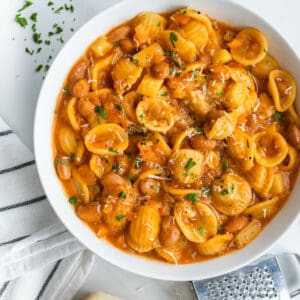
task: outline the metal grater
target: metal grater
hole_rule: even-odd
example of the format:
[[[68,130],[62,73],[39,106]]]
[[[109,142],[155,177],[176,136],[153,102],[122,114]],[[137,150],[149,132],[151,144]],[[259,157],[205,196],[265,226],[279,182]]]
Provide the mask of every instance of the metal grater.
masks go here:
[[[227,274],[221,276],[200,281],[192,281],[196,299],[201,300],[247,300],[260,299],[273,300],[277,299],[284,300],[292,298],[300,294],[300,256],[297,254],[282,254],[274,256],[265,256],[249,265]]]

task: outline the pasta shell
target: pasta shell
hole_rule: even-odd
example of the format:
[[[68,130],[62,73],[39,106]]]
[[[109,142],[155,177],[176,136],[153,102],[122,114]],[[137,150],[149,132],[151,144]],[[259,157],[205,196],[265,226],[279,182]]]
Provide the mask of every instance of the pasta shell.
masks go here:
[[[275,174],[274,173],[274,178],[272,186],[270,192],[272,196],[278,195],[282,195],[286,193],[287,191],[287,187],[288,185],[285,178],[284,174],[280,172],[279,172]]]
[[[176,180],[181,183],[187,184],[195,182],[199,179],[203,171],[203,164],[204,158],[203,154],[196,150],[187,149],[183,149],[178,151],[175,157],[174,165],[173,170],[173,175]]]
[[[212,139],[221,140],[227,137],[233,133],[236,127],[238,114],[235,112],[230,112],[232,113],[227,113],[223,116],[218,118],[212,125],[213,126],[204,126],[204,130],[207,137]]]
[[[84,201],[84,203],[88,203],[90,198],[90,195],[88,186],[86,182],[85,181],[75,169],[73,169],[72,172],[72,185],[74,190],[74,194]]]
[[[198,50],[204,49],[205,46],[208,41],[209,36],[206,27],[201,22],[194,20],[192,20],[183,25],[182,30],[183,36],[194,44]]]
[[[214,181],[214,186],[212,194],[212,203],[215,208],[220,212],[226,215],[231,216],[239,214],[245,210],[248,207],[252,200],[252,191],[250,186],[248,182],[243,178],[235,174],[226,174],[219,178]]]
[[[105,124],[96,126],[89,131],[85,138],[85,144],[88,150],[94,154],[103,155],[115,155],[125,150],[128,146],[128,137],[126,133],[123,128],[116,124],[110,123]]]
[[[131,121],[136,122],[138,121],[136,115],[136,107],[139,101],[139,95],[134,91],[130,91],[130,92],[125,94],[123,97],[122,105],[126,114],[129,118]]]
[[[145,67],[149,67],[153,64],[152,63],[158,62],[164,59],[164,52],[162,48],[159,43],[156,42],[143,49],[134,55],[133,58],[137,63],[140,66]]]
[[[138,210],[136,218],[130,223],[128,234],[126,239],[129,246],[136,251],[140,253],[152,251],[151,250],[156,247],[158,241],[158,237],[160,226],[160,217],[159,210],[153,207],[147,206],[141,206]]]
[[[93,153],[89,163],[90,168],[96,176],[100,179],[101,179],[105,171],[103,165],[102,165],[100,156],[94,154]]]
[[[262,32],[256,29],[252,28],[246,28],[238,33],[234,40],[227,44],[230,48],[233,59],[239,63],[246,66],[256,64],[263,60],[267,53],[268,49],[268,44],[266,39]]]
[[[271,56],[270,55],[266,55],[264,59],[255,65],[253,66],[251,66],[251,70],[254,75],[260,78],[268,78],[269,74],[272,70],[278,69],[278,64],[276,60]]]
[[[253,139],[254,145],[254,156],[258,164],[267,167],[274,167],[280,164],[285,158],[288,152],[288,146],[286,141],[283,136],[279,133],[275,131],[271,130],[260,132],[254,135]]]
[[[263,201],[259,203],[253,205],[247,208],[243,213],[243,214],[252,216],[253,218],[258,219],[263,219],[268,218],[277,210],[277,206],[279,198],[277,197],[271,198],[273,199]]]
[[[103,56],[109,52],[113,47],[113,44],[108,41],[105,37],[101,36],[100,36],[90,47],[94,56],[98,58]]]
[[[291,171],[295,166],[298,160],[298,151],[294,148],[292,146],[288,145],[288,150],[286,158],[285,159],[280,166],[280,169],[283,171]],[[288,159],[287,165],[286,163],[285,165],[285,161],[287,157]]]
[[[225,64],[229,63],[232,59],[232,57],[230,53],[225,49],[218,49],[220,50],[216,50],[213,57],[213,64]]]
[[[58,137],[60,145],[65,154],[70,155],[72,154],[70,153],[76,153],[77,145],[76,136],[73,130],[68,127],[60,127]]]
[[[256,193],[260,194],[258,195],[264,198],[267,197],[270,191],[272,184],[273,184],[274,176],[273,168],[269,168],[256,164],[247,174],[246,176],[249,183]]]
[[[277,69],[270,72],[269,74],[268,89],[273,99],[277,111],[282,112],[287,110],[291,107],[295,100],[296,94],[296,84],[294,79],[291,74],[286,71]]]
[[[148,74],[144,75],[144,76],[137,89],[137,93],[149,97],[156,97],[158,93],[162,86],[164,80],[155,78]]]
[[[69,102],[67,106],[67,113],[69,121],[74,130],[79,131],[80,129],[80,119],[76,111],[76,106],[77,100],[74,96]]]
[[[202,243],[197,244],[197,249],[200,254],[208,256],[214,256],[223,254],[228,248],[228,244],[232,241],[233,237],[233,235],[229,233],[225,233],[227,234],[218,234],[213,237]]]
[[[261,231],[261,224],[259,220],[255,219],[253,219],[250,223],[239,232],[235,237],[235,245],[239,248],[241,248],[245,246],[251,242]]]
[[[235,110],[243,106],[249,96],[249,91],[247,87],[243,83],[237,82],[229,85],[226,90],[224,100],[223,102],[227,109],[231,111]]]
[[[217,234],[217,219],[215,214],[210,207],[203,203],[198,202],[194,205],[188,201],[180,201],[175,204],[174,210],[174,214],[177,223],[182,232],[186,238],[190,241],[197,243],[201,243],[213,236]]]
[[[188,241],[184,238],[186,237],[181,236],[179,240],[178,240],[176,244],[171,246],[165,247],[159,246],[161,247],[156,247],[155,250],[162,258],[168,262],[172,263],[177,264],[179,263],[183,255],[183,253],[186,248],[188,244]]]
[[[158,98],[154,100],[153,98],[146,98],[137,105],[136,111],[136,115],[140,123],[146,125],[144,126],[150,130],[160,132],[166,132],[174,125],[175,119],[175,110],[168,103],[163,100]]]

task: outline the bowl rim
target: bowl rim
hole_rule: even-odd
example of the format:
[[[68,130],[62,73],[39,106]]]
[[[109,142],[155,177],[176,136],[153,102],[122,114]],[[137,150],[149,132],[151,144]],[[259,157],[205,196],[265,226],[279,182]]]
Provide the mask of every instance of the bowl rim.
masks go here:
[[[79,30],[71,37],[60,51],[54,60],[44,81],[40,91],[34,117],[34,150],[39,177],[44,190],[54,211],[60,220],[72,234],[87,248],[101,258],[127,271],[143,276],[164,280],[182,281],[197,280],[213,277],[235,270],[253,261],[270,249],[278,240],[296,221],[300,213],[300,208],[293,212],[284,229],[277,226],[272,226],[278,228],[279,234],[265,242],[262,237],[264,231],[270,231],[271,224],[287,206],[286,202],[284,206],[254,241],[244,248],[216,258],[202,262],[190,264],[176,265],[151,260],[124,252],[103,240],[99,240],[83,222],[75,215],[67,200],[63,205],[54,199],[53,191],[48,183],[49,178],[52,183],[59,180],[56,176],[55,171],[53,177],[53,157],[52,144],[53,114],[50,120],[46,120],[42,117],[43,107],[46,103],[47,97],[47,89],[49,85],[49,80],[53,78],[58,63],[62,58],[66,50],[82,33],[87,28],[98,19],[110,14],[123,6],[134,4],[134,0],[124,0],[102,11],[81,26]],[[233,6],[237,9],[249,14],[254,18],[258,19],[263,26],[272,32],[282,40],[285,48],[289,50],[297,60],[299,66],[299,57],[286,39],[280,34],[275,26],[270,24],[261,16],[240,4],[230,0],[212,0],[211,2]],[[47,163],[43,154],[45,144],[39,142],[42,140],[47,141],[40,128],[45,122],[49,122],[51,129],[51,161]],[[210,271],[201,272],[201,266],[208,266],[209,263]],[[188,6],[193,0],[185,0],[180,6]],[[254,251],[255,245],[263,244],[258,251]],[[174,1],[174,6],[180,1],[172,0],[169,5],[171,6]],[[55,108],[58,96],[56,96],[55,101],[52,107]],[[197,266],[200,268],[199,274],[194,270]],[[294,188],[289,198],[295,193],[296,182]],[[98,242],[101,246],[95,246],[95,237]],[[215,265],[215,270],[211,271],[211,264]],[[46,169],[52,164],[52,170]],[[57,83],[61,88],[62,82]],[[192,268],[195,272],[189,273]],[[60,189],[63,189],[59,181]],[[235,259],[239,262],[231,262]],[[65,72],[68,74],[70,68]],[[63,192],[65,200],[67,198]],[[67,205],[70,209],[65,209]],[[70,216],[70,211],[74,216]],[[95,236],[91,237],[91,232]],[[223,263],[227,264],[224,268]],[[89,47],[88,43],[85,48]]]

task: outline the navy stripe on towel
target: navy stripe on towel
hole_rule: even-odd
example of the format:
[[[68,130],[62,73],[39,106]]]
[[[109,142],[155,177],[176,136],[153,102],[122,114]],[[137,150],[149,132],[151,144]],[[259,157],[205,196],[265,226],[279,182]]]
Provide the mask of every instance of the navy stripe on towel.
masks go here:
[[[62,259],[58,260],[50,273],[46,279],[39,292],[36,298],[36,300],[42,299],[41,298],[43,295],[49,283],[55,274],[55,273],[57,270],[62,260],[60,260]]]
[[[0,136],[5,136],[13,133],[13,131],[11,130],[4,130],[6,131],[2,131],[0,132]]]
[[[35,164],[35,160],[31,160],[33,161],[29,161],[19,165],[9,168],[0,170],[0,175],[3,174],[10,172],[12,172],[26,167],[31,165]]]
[[[37,202],[39,202],[46,199],[46,195],[42,195],[42,196],[35,198],[22,202],[15,204],[4,207],[2,207],[0,208],[0,212],[16,208],[25,206],[33,204]]]

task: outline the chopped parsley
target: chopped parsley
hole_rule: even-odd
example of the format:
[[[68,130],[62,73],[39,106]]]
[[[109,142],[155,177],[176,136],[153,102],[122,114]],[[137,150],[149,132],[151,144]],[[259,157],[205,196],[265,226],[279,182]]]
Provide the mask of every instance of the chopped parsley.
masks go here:
[[[204,237],[205,236],[205,232],[203,228],[204,227],[199,227],[198,229],[202,237]]]
[[[116,216],[116,220],[119,221],[121,221],[124,217],[125,219],[125,215],[124,214],[120,214]]]
[[[179,68],[180,66],[180,64],[177,60],[173,59],[173,62],[175,66]]]
[[[209,76],[205,75],[203,76],[206,81],[208,81],[208,77]]]
[[[110,152],[114,153],[118,153],[117,149],[111,147],[107,150]]]
[[[209,187],[205,186],[201,188],[201,190],[203,194],[203,195],[207,197],[211,195],[211,191]]]
[[[185,170],[188,171],[189,170],[196,165],[196,162],[191,158],[189,158],[185,166]]]
[[[193,78],[196,79],[199,73],[199,71],[195,70],[193,72]]]
[[[195,128],[197,133],[203,134],[203,128],[199,127],[197,127]]]
[[[116,171],[120,170],[120,166],[117,164],[116,164],[112,166],[112,171]]]
[[[283,114],[277,111],[276,111],[274,115],[274,118],[277,120],[281,120],[283,118]]]
[[[73,159],[75,158],[76,154],[73,152],[70,153],[70,158]]]
[[[228,168],[228,164],[226,160],[225,160],[223,156],[221,156],[222,170],[224,171]]]
[[[121,191],[118,196],[120,198],[126,199],[126,194],[122,191]]]
[[[174,68],[170,67],[169,68],[169,73],[171,76],[174,72]]]
[[[35,72],[37,72],[41,71],[42,67],[43,69],[43,64],[42,66],[41,64],[37,66],[35,70]]]
[[[235,185],[233,183],[231,187],[231,192],[233,192],[235,188]]]
[[[224,94],[223,92],[218,92],[220,93],[216,93],[216,95],[218,98],[222,98]]]
[[[62,159],[61,160],[61,164],[65,166],[70,166],[70,162],[68,160]]]
[[[26,18],[21,16],[21,14],[17,14],[15,17],[15,20],[20,26],[25,28],[26,27],[28,23]]]
[[[119,41],[115,41],[114,43],[113,41],[113,48],[115,48],[119,46]]]
[[[65,94],[69,94],[70,92],[71,91],[67,88],[63,88],[63,93]]]
[[[220,225],[217,226],[217,231],[218,233],[222,233],[223,231],[223,227]]]
[[[132,174],[129,174],[127,177],[127,178],[129,181],[134,182],[136,180],[136,176]]]
[[[133,63],[138,64],[139,63],[138,59],[132,57],[131,59]]]
[[[171,58],[175,57],[175,53],[172,49],[170,52],[169,50],[169,55]]]
[[[99,105],[96,105],[95,110],[95,112],[99,114],[103,119],[107,119],[107,115],[103,107]]]
[[[178,41],[178,37],[177,36],[174,32],[170,32],[170,33],[169,37],[173,47],[176,48],[175,42]]]
[[[33,13],[32,15],[31,13],[30,19],[34,22],[38,21],[37,20],[37,13]]]
[[[69,198],[69,203],[73,204],[77,203],[78,199],[74,196],[73,196]]]
[[[55,10],[54,9],[54,13],[60,14],[59,13],[65,8],[62,6],[60,7]]]
[[[24,10],[33,4],[31,1],[25,1],[24,5],[16,12],[20,12]]]
[[[157,27],[160,27],[161,26],[161,22],[160,21],[157,23]]]
[[[54,5],[54,3],[50,1],[49,1],[47,5],[50,6]]]
[[[137,169],[140,167],[141,167],[142,163],[142,159],[138,157],[134,160],[134,168]]]
[[[140,114],[139,117],[139,119],[143,120],[144,119],[144,115],[142,114]]]
[[[224,196],[228,194],[229,193],[228,189],[224,189],[219,193]]]
[[[170,95],[169,94],[169,93],[167,91],[162,94],[160,95],[165,97]]]
[[[197,193],[191,193],[187,194],[184,198],[187,200],[191,200],[192,201],[192,205],[195,205],[198,198],[199,198],[199,194]]]
[[[120,104],[116,104],[115,106],[118,111],[122,111],[122,106]]]

